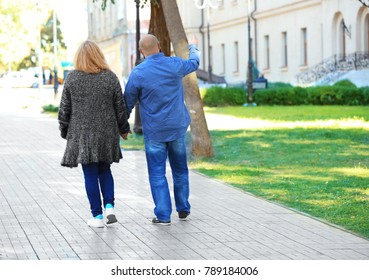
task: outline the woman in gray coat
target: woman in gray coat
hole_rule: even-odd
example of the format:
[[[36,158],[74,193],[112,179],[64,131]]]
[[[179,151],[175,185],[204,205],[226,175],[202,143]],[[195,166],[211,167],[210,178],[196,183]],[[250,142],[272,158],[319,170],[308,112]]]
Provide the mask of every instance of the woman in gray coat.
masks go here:
[[[65,152],[61,162],[61,166],[76,167],[81,164],[83,170],[87,195],[93,217],[86,223],[93,227],[104,227],[101,194],[103,198],[103,205],[105,209],[105,219],[106,224],[117,222],[114,211],[114,182],[110,168],[111,163],[118,162],[122,157],[120,145],[120,135],[125,141],[130,130],[122,90],[117,77],[109,68],[103,54],[97,44],[91,41],[85,41],[79,48],[75,57],[75,70],[69,73],[65,82],[58,114],[61,136],[67,140]]]

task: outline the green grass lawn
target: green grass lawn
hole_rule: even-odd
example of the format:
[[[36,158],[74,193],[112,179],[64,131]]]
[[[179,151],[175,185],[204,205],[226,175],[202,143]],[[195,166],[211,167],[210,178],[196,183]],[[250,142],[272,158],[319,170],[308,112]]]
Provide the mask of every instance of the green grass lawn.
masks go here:
[[[361,119],[365,121],[369,121],[369,107],[365,106],[308,106],[271,106],[249,107],[215,107],[209,108],[207,107],[203,110],[207,113],[226,115],[242,118],[267,120],[280,121],[297,121],[326,120],[335,119],[339,120],[346,119]]]
[[[220,114],[255,120],[263,120],[276,124],[265,126],[261,125],[245,130],[210,131],[215,155],[210,159],[190,159],[190,167],[202,173],[269,200],[277,202],[340,226],[369,238],[369,107],[359,106],[275,106],[271,107],[243,107],[205,108],[206,114]],[[122,143],[124,148],[142,149],[142,135]]]

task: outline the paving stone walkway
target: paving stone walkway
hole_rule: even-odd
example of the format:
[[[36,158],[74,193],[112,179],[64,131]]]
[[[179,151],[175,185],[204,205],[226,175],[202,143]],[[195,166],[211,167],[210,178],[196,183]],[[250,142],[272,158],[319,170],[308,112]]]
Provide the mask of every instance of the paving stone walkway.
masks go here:
[[[174,212],[171,226],[165,227],[151,224],[153,205],[148,182],[144,153],[140,151],[123,151],[124,159],[118,164],[111,165],[116,187],[116,207],[118,223],[102,229],[94,229],[87,226],[86,221],[90,216],[88,203],[85,193],[81,168],[68,169],[60,166],[60,161],[66,142],[59,137],[58,125],[56,119],[39,113],[38,110],[19,109],[15,101],[18,97],[0,92],[0,260],[49,259],[73,259],[77,260],[98,259],[110,259],[139,260],[143,259],[168,260],[182,259],[201,260],[206,259],[210,260],[223,259],[279,260],[292,259],[296,260],[369,259],[369,241],[348,232],[240,191],[232,187],[194,172],[190,172],[192,213],[189,221],[179,221]]]

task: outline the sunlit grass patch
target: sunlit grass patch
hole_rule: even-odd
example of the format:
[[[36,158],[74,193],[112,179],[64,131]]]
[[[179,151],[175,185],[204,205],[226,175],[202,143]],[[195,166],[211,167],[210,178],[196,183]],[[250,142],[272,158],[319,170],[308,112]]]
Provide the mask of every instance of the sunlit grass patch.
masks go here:
[[[338,173],[344,176],[348,177],[348,176],[365,178],[369,178],[369,169],[365,168],[358,167],[354,167],[352,168],[332,168],[331,167],[330,172]],[[368,183],[369,185],[369,180]]]
[[[230,116],[247,119],[248,126],[243,130],[211,131],[211,135],[215,154],[214,158],[191,161],[191,167],[207,175],[221,180],[246,191],[339,225],[369,238],[369,168],[369,136],[368,132],[369,116],[369,107],[347,107],[331,106],[327,107],[301,106],[302,107],[216,108],[207,109],[207,113],[224,113]]]

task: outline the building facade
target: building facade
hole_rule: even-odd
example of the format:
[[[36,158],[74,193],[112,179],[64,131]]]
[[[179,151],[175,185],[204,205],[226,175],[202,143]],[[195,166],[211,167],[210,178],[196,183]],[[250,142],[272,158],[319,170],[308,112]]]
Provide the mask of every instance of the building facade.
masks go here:
[[[342,68],[356,66],[356,61],[361,61],[361,54],[367,55],[369,50],[369,9],[356,0],[177,0],[184,28],[188,36],[193,35],[197,36],[202,56],[200,68],[211,79],[212,75],[224,77],[227,83],[232,84],[246,83],[249,57],[249,44],[251,53],[251,60],[269,81],[297,84],[315,80],[336,69],[342,63]],[[134,65],[136,55],[135,0],[116,0],[114,5],[108,0],[106,10],[102,11],[100,2],[88,1],[89,38],[98,42],[114,72],[121,78],[127,77]],[[150,7],[140,8],[141,34],[147,33],[150,15]],[[250,33],[247,31],[250,22]]]
[[[348,60],[347,56],[355,54],[355,58],[362,53],[369,53],[369,9],[361,4],[358,0],[198,0],[184,1],[178,1],[184,26],[187,33],[197,34],[199,41],[199,45],[204,54],[201,67],[205,70],[224,77],[228,83],[237,83],[246,82],[247,78],[249,34],[248,29],[248,21],[250,17],[250,34],[251,56],[257,67],[271,81],[278,81],[296,84],[301,73],[307,73],[308,77],[310,69],[319,68],[320,63],[339,63]]]
[[[107,1],[107,5],[105,10],[101,10],[101,2],[87,1],[88,23],[88,39],[92,40],[98,43],[103,52],[112,71],[119,77],[123,83],[126,79],[134,66],[136,61],[136,3],[132,0],[115,0],[115,4],[112,4],[111,1]],[[140,8],[140,34],[146,34],[148,30],[149,18],[149,12],[150,10],[148,6],[144,6],[144,8]]]

